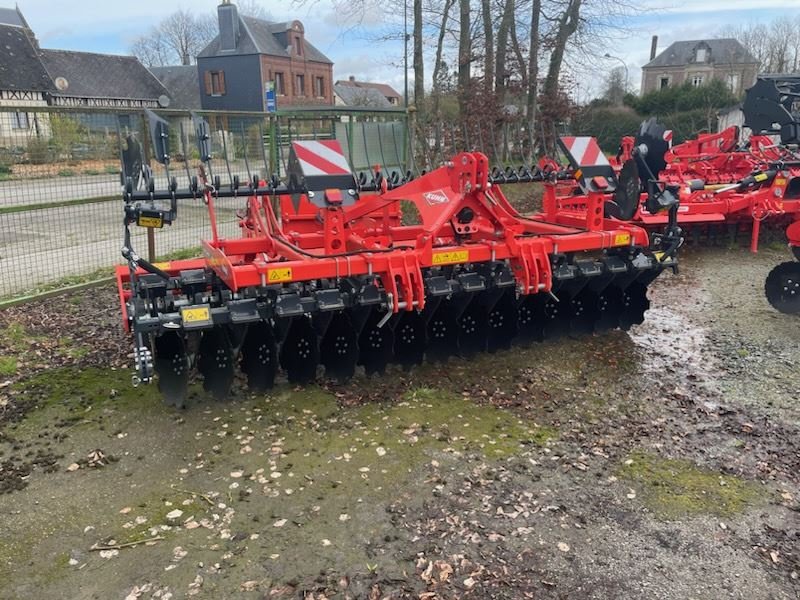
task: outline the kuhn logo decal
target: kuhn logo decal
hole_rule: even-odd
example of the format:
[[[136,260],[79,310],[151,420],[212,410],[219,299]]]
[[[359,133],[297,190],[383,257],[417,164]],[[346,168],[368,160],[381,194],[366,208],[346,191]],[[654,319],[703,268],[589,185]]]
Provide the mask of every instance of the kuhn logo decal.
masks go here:
[[[431,206],[447,203],[448,199],[447,195],[441,190],[436,191],[423,193],[423,196],[427,202]]]

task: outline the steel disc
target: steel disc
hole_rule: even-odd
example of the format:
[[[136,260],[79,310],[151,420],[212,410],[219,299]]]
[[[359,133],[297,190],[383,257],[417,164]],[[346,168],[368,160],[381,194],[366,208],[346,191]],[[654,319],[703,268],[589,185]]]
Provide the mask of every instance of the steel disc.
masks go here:
[[[226,331],[220,327],[214,327],[203,332],[199,346],[197,367],[204,379],[203,384],[204,389],[211,394],[217,400],[224,400],[228,395],[234,379],[234,352]]]
[[[189,369],[189,362],[185,347],[184,340],[178,332],[169,332],[156,337],[154,343],[155,354],[154,359],[154,368],[158,378],[158,389],[162,394],[165,404],[179,408],[184,407],[188,389]]]
[[[488,318],[488,335],[487,348],[490,353],[500,350],[510,348],[513,340],[519,331],[519,312],[516,300],[513,292],[506,292],[500,298],[489,313]]]
[[[346,313],[341,311],[334,314],[322,338],[320,345],[320,360],[325,367],[327,376],[340,380],[346,380],[354,375],[359,354],[357,334],[351,321]]]
[[[669,148],[669,143],[665,138],[666,128],[654,118],[651,118],[641,124],[639,132],[635,140],[636,147],[643,145],[647,147],[647,151],[645,157],[637,156],[636,160],[639,171],[646,179],[647,176],[647,168],[651,171],[654,177],[658,178],[660,173],[666,168],[666,162],[665,155]],[[648,167],[644,168],[644,164]]]
[[[595,324],[595,331],[601,332],[615,329],[620,326],[620,319],[624,305],[624,296],[623,292],[619,287],[612,285],[605,288],[597,297],[597,311],[598,315]]]
[[[358,339],[359,354],[358,363],[364,366],[367,376],[376,373],[384,373],[387,365],[392,360],[394,341],[394,332],[388,323],[378,327],[385,313],[374,310],[366,322]]]
[[[463,356],[468,357],[486,350],[488,338],[488,316],[486,308],[480,301],[480,296],[476,295],[470,302],[462,313],[458,321],[458,343],[459,353]]]
[[[643,323],[645,312],[650,308],[650,302],[647,296],[647,286],[635,281],[626,288],[623,293],[623,309],[620,316],[620,328],[627,331],[631,326]]]
[[[458,323],[455,317],[455,310],[451,303],[445,301],[438,306],[428,322],[427,328],[428,344],[426,352],[428,359],[435,362],[447,360],[448,357],[458,354]]]
[[[774,308],[783,313],[792,314],[800,313],[800,262],[790,261],[778,265],[771,270],[765,282],[765,293],[768,301]]]
[[[541,318],[539,305],[544,301],[541,295],[537,294],[532,294],[524,296],[518,307],[518,341],[524,344],[528,344],[534,342],[540,342],[544,340],[544,334],[543,319]]]
[[[241,347],[240,363],[242,371],[247,375],[248,387],[254,392],[263,392],[273,387],[278,365],[277,348],[276,338],[273,329],[268,323],[262,321],[249,325],[246,335]]]
[[[286,372],[288,380],[292,383],[304,384],[315,380],[319,358],[318,336],[309,318],[303,316],[294,317],[281,346],[279,358],[281,365]]]
[[[590,334],[594,332],[600,316],[599,301],[598,294],[588,289],[584,289],[575,296],[570,299],[570,310],[571,314],[570,325],[570,330],[576,334]]]
[[[540,305],[540,317],[543,321],[544,335],[545,339],[555,340],[569,334],[571,330],[572,309],[569,297],[565,295],[557,300],[553,297],[549,295],[543,295],[543,301]]]
[[[395,327],[394,334],[394,359],[406,368],[422,363],[427,344],[426,325],[421,314],[415,311],[402,313]]]

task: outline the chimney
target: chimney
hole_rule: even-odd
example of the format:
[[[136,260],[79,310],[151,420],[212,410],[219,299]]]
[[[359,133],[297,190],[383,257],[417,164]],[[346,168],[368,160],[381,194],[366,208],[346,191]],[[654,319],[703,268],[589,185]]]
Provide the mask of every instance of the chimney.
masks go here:
[[[228,0],[224,0],[218,7],[218,17],[220,40],[220,51],[232,51],[237,49],[239,38],[239,19],[237,6]]]
[[[349,81],[352,83],[356,82],[355,81],[355,76],[351,75],[349,77]]]
[[[653,34],[651,43],[650,60],[651,61],[656,57],[658,44],[658,36]]]

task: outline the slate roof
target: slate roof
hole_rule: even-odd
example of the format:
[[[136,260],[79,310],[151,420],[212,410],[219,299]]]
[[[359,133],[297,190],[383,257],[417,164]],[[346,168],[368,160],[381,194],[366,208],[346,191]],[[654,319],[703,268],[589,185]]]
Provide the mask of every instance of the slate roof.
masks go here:
[[[28,28],[29,27],[24,17],[17,7],[16,9],[9,8],[4,8],[0,7],[0,24],[17,26],[18,27]]]
[[[58,96],[70,97],[132,99],[156,99],[162,95],[168,95],[167,90],[135,57],[60,50],[41,50],[39,54],[42,62],[52,80],[62,77],[68,81],[68,88],[56,91]]]
[[[674,42],[642,68],[655,67],[665,67],[684,66],[692,63],[695,48],[702,43],[706,44],[710,51],[708,62],[720,64],[757,64],[758,62],[742,45],[738,40],[730,38],[683,41]]]
[[[240,37],[235,51],[228,51],[220,52],[220,39],[218,34],[200,53],[197,58],[233,55],[261,54],[286,58],[291,58],[291,54],[277,36],[291,29],[293,22],[279,23],[274,23],[251,17],[240,16]],[[309,42],[305,40],[303,45],[306,60],[329,64],[334,63]]]
[[[201,101],[198,70],[195,65],[189,66],[177,66],[151,67],[150,71],[167,90],[171,100],[170,108],[189,110],[201,109]]]
[[[359,107],[390,108],[392,105],[381,92],[373,88],[362,88],[340,82],[337,82],[334,86],[335,93],[339,96],[346,106]]]
[[[30,39],[23,28],[12,25],[0,25],[0,89],[7,90],[50,92],[56,91],[54,84],[44,67]]]
[[[377,91],[386,98],[391,97],[401,98],[400,93],[395,90],[389,84],[376,83],[353,80],[338,80],[334,85],[349,86],[362,89],[372,89]]]

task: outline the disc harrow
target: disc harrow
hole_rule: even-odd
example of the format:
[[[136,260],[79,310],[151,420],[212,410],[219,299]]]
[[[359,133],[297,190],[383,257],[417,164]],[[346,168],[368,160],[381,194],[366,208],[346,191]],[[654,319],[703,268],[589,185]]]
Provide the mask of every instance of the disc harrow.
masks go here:
[[[650,236],[640,227],[603,215],[604,193],[593,190],[586,195],[586,212],[520,215],[507,200],[497,182],[543,180],[554,189],[562,176],[539,169],[491,171],[486,156],[478,152],[460,153],[444,166],[416,178],[373,175],[370,181],[354,176],[335,141],[293,142],[286,182],[253,178],[245,185],[207,185],[205,169],[201,169],[197,184],[181,190],[173,183],[167,191],[125,189],[127,265],[116,269],[124,322],[133,335],[137,383],[156,380],[167,403],[183,406],[193,376],[199,376],[206,391],[220,400],[228,395],[239,371],[252,391],[269,390],[281,376],[295,384],[309,383],[320,375],[346,381],[362,367],[367,375],[383,374],[391,363],[409,369],[427,360],[435,362],[508,349],[513,342],[523,344],[630,327],[642,322],[649,307],[648,286],[666,268],[676,268],[676,253],[681,241],[673,222],[666,234]],[[203,199],[212,223],[211,239],[202,241],[204,258],[150,264],[131,249],[129,226],[165,224],[176,218],[180,200]],[[225,197],[241,197],[247,208],[241,215],[242,238],[226,239],[216,235],[214,201]],[[156,121],[154,143],[158,159],[169,169],[167,126]],[[197,123],[201,159],[209,159],[207,124]],[[401,207],[411,203],[420,223],[404,226]]]

